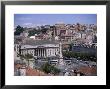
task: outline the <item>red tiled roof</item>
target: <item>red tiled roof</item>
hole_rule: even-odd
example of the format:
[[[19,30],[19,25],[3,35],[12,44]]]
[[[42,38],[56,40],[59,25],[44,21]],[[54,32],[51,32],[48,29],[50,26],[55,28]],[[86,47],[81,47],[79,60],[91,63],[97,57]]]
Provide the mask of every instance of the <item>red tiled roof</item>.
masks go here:
[[[97,68],[95,67],[82,67],[80,68],[79,68],[78,72],[80,72],[86,75],[96,75],[97,73]]]
[[[30,67],[26,67],[26,76],[44,76],[49,75],[39,70],[33,69]],[[23,67],[25,65],[17,64],[16,63],[14,70],[18,69]]]
[[[21,68],[23,66],[21,64],[17,64],[16,63],[15,68]]]
[[[26,70],[26,75],[29,76],[45,76],[48,75],[43,72],[35,69],[33,69],[29,67],[27,67]]]

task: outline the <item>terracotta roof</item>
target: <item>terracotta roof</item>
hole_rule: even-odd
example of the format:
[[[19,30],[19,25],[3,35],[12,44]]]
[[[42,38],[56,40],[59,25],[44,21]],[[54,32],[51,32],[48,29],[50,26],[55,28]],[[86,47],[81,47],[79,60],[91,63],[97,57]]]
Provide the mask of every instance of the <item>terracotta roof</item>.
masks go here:
[[[30,67],[26,67],[26,76],[44,76],[49,75],[39,70],[33,69]],[[23,67],[25,65],[17,64],[16,63],[14,70],[18,69]]]
[[[23,65],[19,64],[15,64],[15,69],[17,69],[23,67]]]
[[[48,75],[43,72],[35,69],[33,69],[29,67],[27,67],[26,70],[26,75],[29,76],[45,76]]]
[[[89,76],[96,75],[97,75],[97,68],[95,67],[80,67],[78,71],[79,72],[80,72],[84,74]]]

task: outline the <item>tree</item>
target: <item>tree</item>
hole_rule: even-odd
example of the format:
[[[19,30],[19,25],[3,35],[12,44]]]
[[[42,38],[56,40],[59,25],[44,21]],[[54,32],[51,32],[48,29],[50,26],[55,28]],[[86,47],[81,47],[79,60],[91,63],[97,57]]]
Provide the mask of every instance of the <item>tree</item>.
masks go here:
[[[28,53],[23,57],[26,59],[32,59],[33,57],[33,55]]]
[[[41,70],[45,72],[46,73],[51,73],[55,75],[59,73],[61,71],[59,69],[53,66],[48,63],[45,63],[45,64],[41,66]]]
[[[47,28],[42,28],[41,31],[44,35],[47,31],[49,29]]]
[[[28,53],[24,56],[24,60],[25,58],[28,63],[28,67],[29,65],[29,59],[32,59],[33,58],[32,54],[28,54]]]
[[[21,60],[25,59],[24,58],[24,55],[19,54]]]
[[[42,70],[47,73],[50,73],[51,72],[50,65],[47,63],[45,63],[45,64],[41,66],[41,70]]]
[[[34,36],[35,34],[39,34],[41,32],[38,30],[34,29],[29,31],[28,30],[29,36]]]
[[[60,70],[61,69],[55,68],[57,67],[52,66],[51,71],[51,73],[55,75],[58,74],[59,74]]]
[[[73,57],[71,58],[77,58],[79,60],[83,60],[86,61],[84,60],[88,61],[86,60],[90,61],[88,60],[92,61],[96,61],[94,62],[98,61],[95,59],[97,59],[97,55],[95,54],[83,52],[73,52],[65,51],[67,52],[63,52],[63,56],[69,58]]]
[[[24,28],[19,25],[16,27],[16,32],[15,30],[14,35],[20,35],[24,30]]]

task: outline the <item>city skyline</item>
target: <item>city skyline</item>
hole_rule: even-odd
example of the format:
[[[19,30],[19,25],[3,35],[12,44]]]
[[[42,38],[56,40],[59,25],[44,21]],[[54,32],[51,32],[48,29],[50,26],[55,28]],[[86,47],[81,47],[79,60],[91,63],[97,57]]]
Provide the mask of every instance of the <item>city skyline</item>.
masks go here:
[[[32,27],[44,25],[53,25],[57,23],[61,23],[62,22],[66,24],[73,24],[77,23],[86,24],[95,24],[96,26],[97,22],[97,14],[15,14],[14,17],[14,27],[16,27],[18,25],[25,27]]]
[[[14,75],[17,76],[97,76],[97,24],[95,24],[97,21],[97,15],[95,14],[16,14],[14,19],[15,23],[15,25],[20,25],[15,28],[14,33]],[[37,29],[38,24],[43,26],[45,27],[39,26]],[[78,26],[77,22],[78,23],[80,24]],[[61,23],[63,22],[64,24]],[[54,24],[59,24],[57,25]],[[47,26],[44,25],[49,25]],[[34,27],[31,26],[36,26]]]

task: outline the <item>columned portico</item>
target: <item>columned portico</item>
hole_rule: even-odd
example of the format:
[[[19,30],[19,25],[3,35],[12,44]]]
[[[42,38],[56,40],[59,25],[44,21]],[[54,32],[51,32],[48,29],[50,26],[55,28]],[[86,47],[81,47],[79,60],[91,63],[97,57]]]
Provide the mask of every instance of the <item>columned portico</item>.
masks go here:
[[[40,57],[46,57],[46,48],[36,48],[35,51],[35,56]]]
[[[31,53],[35,54],[33,55],[36,59],[39,58],[37,59],[43,58],[44,59],[50,57],[54,57],[58,55],[60,55],[58,57],[60,58],[58,59],[63,59],[62,56],[62,49],[61,44],[57,43],[58,44],[54,43],[56,44],[46,44],[34,45],[36,46],[32,45],[33,46],[29,45],[22,45],[21,47],[21,51],[22,55],[26,55],[24,54],[29,53],[30,54]],[[28,51],[27,52],[27,50],[28,50]],[[33,51],[32,52],[32,50],[33,50]]]

